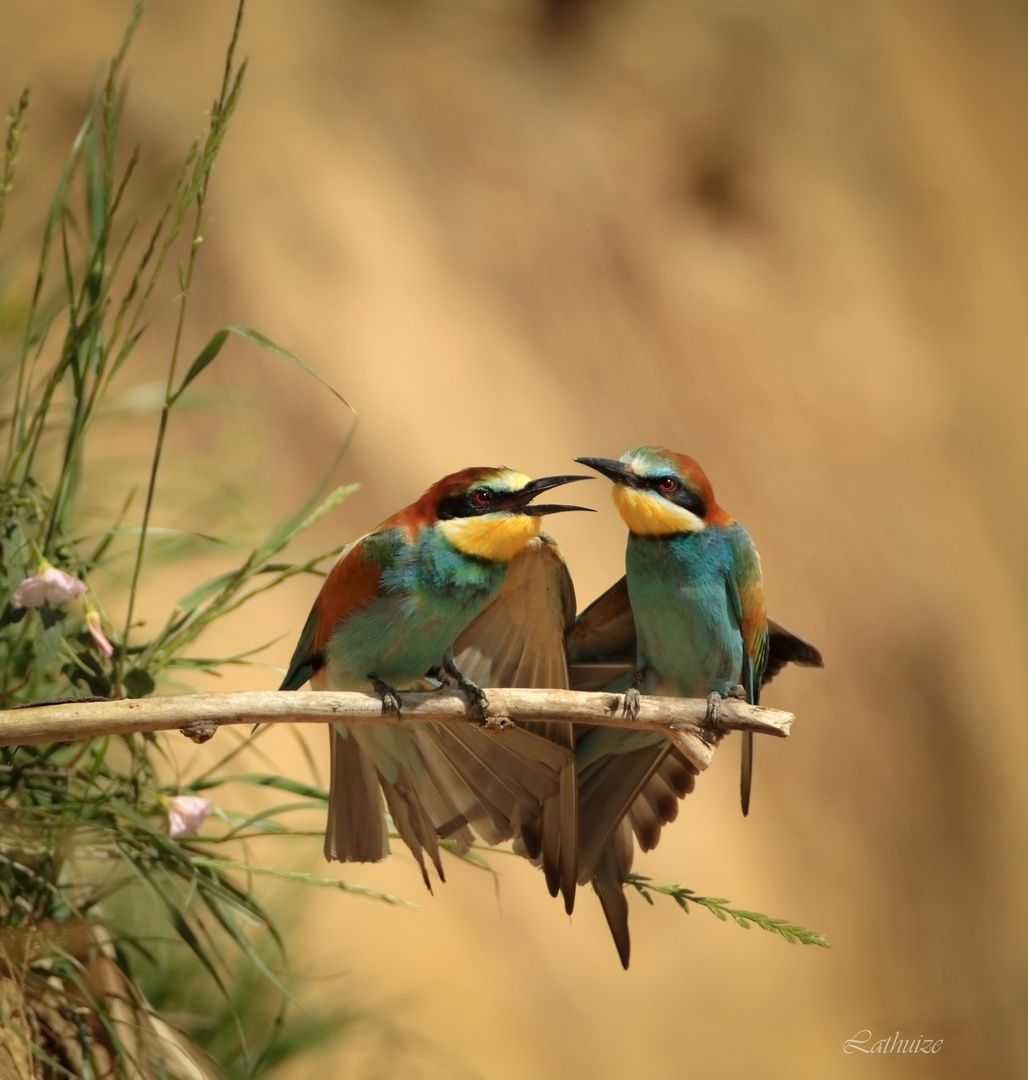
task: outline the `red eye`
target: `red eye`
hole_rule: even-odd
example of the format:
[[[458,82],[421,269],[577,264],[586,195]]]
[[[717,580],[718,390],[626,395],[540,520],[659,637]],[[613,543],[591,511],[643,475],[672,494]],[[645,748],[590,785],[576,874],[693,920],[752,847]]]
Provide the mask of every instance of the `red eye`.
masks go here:
[[[659,481],[658,490],[663,494],[672,494],[678,490],[679,486],[679,482],[674,477],[664,477]]]
[[[471,494],[472,501],[476,507],[483,507],[488,505],[491,501],[491,493],[484,489],[478,489]]]

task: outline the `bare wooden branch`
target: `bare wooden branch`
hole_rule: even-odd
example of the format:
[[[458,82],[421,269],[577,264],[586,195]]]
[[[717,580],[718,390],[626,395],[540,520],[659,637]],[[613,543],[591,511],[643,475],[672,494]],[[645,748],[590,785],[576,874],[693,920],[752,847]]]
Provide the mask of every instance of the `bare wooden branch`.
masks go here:
[[[0,711],[0,746],[73,741],[106,735],[181,729],[201,742],[222,725],[286,722],[295,723],[345,722],[349,724],[482,723],[470,714],[466,698],[456,691],[401,693],[402,713],[383,713],[380,697],[368,693],[263,691],[157,697],[112,701],[70,702]],[[629,720],[622,713],[622,695],[555,690],[488,689],[484,725],[500,731],[508,722],[559,721],[664,732],[701,768],[708,766],[715,741],[727,730],[742,730],[784,737],[789,734],[794,714],[727,699],[721,701],[719,718],[715,726],[706,724],[707,702],[702,699],[642,697],[637,718]]]

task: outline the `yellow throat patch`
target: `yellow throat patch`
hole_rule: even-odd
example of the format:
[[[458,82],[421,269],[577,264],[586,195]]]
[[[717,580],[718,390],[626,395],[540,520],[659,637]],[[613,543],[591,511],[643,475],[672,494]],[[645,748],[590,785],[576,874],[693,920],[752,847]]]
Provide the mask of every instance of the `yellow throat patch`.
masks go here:
[[[513,513],[498,513],[472,517],[447,519],[438,523],[438,528],[454,547],[465,554],[492,561],[509,562],[525,545],[539,534],[542,522],[539,517]]]
[[[706,527],[703,520],[691,511],[669,502],[653,492],[633,488],[621,483],[616,483],[612,492],[614,502],[621,516],[632,533],[641,536],[662,536],[677,533],[698,531]]]

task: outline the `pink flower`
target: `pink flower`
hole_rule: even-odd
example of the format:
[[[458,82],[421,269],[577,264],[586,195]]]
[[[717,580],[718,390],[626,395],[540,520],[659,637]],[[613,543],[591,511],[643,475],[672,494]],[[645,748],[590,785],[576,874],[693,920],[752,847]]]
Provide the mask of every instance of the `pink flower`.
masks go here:
[[[87,606],[85,618],[87,629],[97,650],[105,657],[109,658],[114,654],[114,649],[104,634],[99,613],[93,608]]]
[[[40,564],[36,574],[23,580],[16,588],[12,596],[13,604],[18,607],[27,608],[37,608],[47,604],[60,604],[80,595],[86,591],[87,585],[77,578],[54,567],[44,559]]]
[[[192,835],[212,812],[212,803],[209,799],[199,796],[179,795],[168,800],[167,807],[169,833],[171,837]]]

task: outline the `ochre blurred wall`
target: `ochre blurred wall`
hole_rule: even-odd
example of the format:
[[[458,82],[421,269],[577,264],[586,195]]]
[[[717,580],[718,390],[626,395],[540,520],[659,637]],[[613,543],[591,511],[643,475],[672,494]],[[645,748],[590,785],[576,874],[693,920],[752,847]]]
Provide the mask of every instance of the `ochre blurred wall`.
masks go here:
[[[457,1061],[490,1080],[554,1077],[1020,1076],[1028,1069],[1019,1029],[1028,1004],[1024,669],[1028,648],[1025,480],[1028,388],[1028,9],[1013,0],[777,0],[452,0],[251,3],[243,35],[248,85],[215,176],[211,228],[195,294],[190,349],[226,322],[249,322],[305,357],[350,396],[362,419],[339,475],[364,486],[320,531],[322,542],[359,535],[450,469],[502,461],[536,474],[564,470],[576,454],[613,455],[644,439],[692,453],[761,548],[772,613],[822,646],[827,670],[782,674],[767,697],[799,715],[793,739],[759,747],[754,806],[747,821],[737,811],[737,751],[730,740],[640,872],[800,921],[832,939],[826,952],[632,898],[633,967],[622,973],[593,897],[583,894],[570,926],[528,865],[502,859],[500,885],[462,865],[428,898],[408,857],[344,874],[424,902],[417,914],[327,894],[304,910],[298,969],[312,977],[347,970],[325,993],[364,992],[370,1006],[430,1040],[413,1051],[425,1075],[453,1075]],[[171,451],[248,496],[254,523],[285,513],[331,462],[350,421],[331,398],[293,369],[234,344],[206,385],[237,400],[245,420],[229,425],[201,413],[173,428]],[[128,4],[0,0],[0,96],[9,101],[29,81],[36,101],[23,163],[27,208],[47,193],[102,60],[114,49]],[[155,0],[128,63],[127,132],[144,145],[143,169],[158,176],[183,150],[214,94],[233,10],[224,0]],[[600,514],[554,523],[584,604],[621,572],[624,534],[601,483],[587,492]],[[306,579],[220,632],[209,648],[241,649],[280,635],[269,660],[284,665],[316,587]],[[843,1054],[843,1042],[861,1030],[944,1040],[938,1055],[916,1059]],[[158,509],[163,524],[190,524],[195,493],[173,468]],[[298,1076],[390,1075],[343,1051],[294,1072]],[[212,560],[169,572],[150,612],[221,565]],[[218,685],[273,687],[275,670],[254,667]],[[160,313],[149,339],[155,373],[166,354]],[[35,221],[27,209],[6,235],[24,245]],[[287,732],[274,733],[283,761],[296,758]],[[139,427],[139,457],[149,454],[150,421]]]

